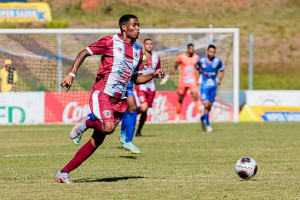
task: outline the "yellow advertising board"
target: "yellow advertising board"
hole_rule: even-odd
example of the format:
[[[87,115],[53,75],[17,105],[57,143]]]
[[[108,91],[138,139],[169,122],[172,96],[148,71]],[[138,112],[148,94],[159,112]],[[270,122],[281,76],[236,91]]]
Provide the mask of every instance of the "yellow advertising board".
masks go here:
[[[300,107],[277,106],[251,106],[245,105],[242,110],[240,114],[239,121],[242,122],[289,122],[300,122]]]
[[[0,3],[0,22],[40,22],[51,21],[52,19],[50,6],[45,2],[34,2],[30,3]]]

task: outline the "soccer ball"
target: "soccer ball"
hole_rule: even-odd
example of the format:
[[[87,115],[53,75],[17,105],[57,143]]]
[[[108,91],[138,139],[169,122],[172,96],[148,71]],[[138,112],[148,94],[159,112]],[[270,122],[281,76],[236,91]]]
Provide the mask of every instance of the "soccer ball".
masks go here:
[[[249,157],[243,157],[238,160],[235,166],[235,170],[237,174],[240,178],[245,179],[247,180],[252,178],[253,177],[254,177],[257,172],[257,164],[254,159],[253,159]]]

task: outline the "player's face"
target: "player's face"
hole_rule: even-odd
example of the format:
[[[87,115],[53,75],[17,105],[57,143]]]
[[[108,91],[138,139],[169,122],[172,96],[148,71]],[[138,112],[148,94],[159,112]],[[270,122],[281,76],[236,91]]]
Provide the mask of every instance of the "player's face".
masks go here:
[[[138,19],[134,18],[132,18],[127,22],[125,30],[127,37],[133,39],[131,40],[136,40],[138,38],[139,34],[139,29],[140,31],[139,24],[140,26]]]
[[[144,44],[144,47],[146,51],[151,52],[152,52],[153,48],[153,42],[150,40],[146,40]]]
[[[194,54],[194,47],[193,46],[189,46],[187,50],[189,54],[192,54],[190,55]]]
[[[207,57],[211,59],[214,58],[216,50],[213,48],[209,48],[207,51]]]

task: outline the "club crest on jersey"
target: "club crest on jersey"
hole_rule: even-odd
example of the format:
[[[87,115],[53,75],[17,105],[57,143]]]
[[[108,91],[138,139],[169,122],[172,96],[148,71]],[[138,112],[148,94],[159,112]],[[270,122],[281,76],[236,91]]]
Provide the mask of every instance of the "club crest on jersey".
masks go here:
[[[140,96],[139,99],[141,102],[144,102],[145,100],[144,96]]]
[[[202,67],[203,69],[206,68],[206,64],[202,64]]]
[[[134,58],[137,59],[138,59],[138,53],[136,52],[134,52]]]
[[[104,110],[103,113],[106,118],[111,118],[111,111],[109,110]]]

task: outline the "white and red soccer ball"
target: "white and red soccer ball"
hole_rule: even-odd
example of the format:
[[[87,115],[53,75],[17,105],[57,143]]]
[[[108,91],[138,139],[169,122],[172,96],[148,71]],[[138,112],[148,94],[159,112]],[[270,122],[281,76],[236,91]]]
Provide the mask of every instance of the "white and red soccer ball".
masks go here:
[[[257,172],[257,164],[254,159],[253,159],[249,157],[243,157],[238,160],[235,166],[235,170],[237,174],[240,178],[245,179],[247,180],[252,178],[253,177],[254,177]]]

